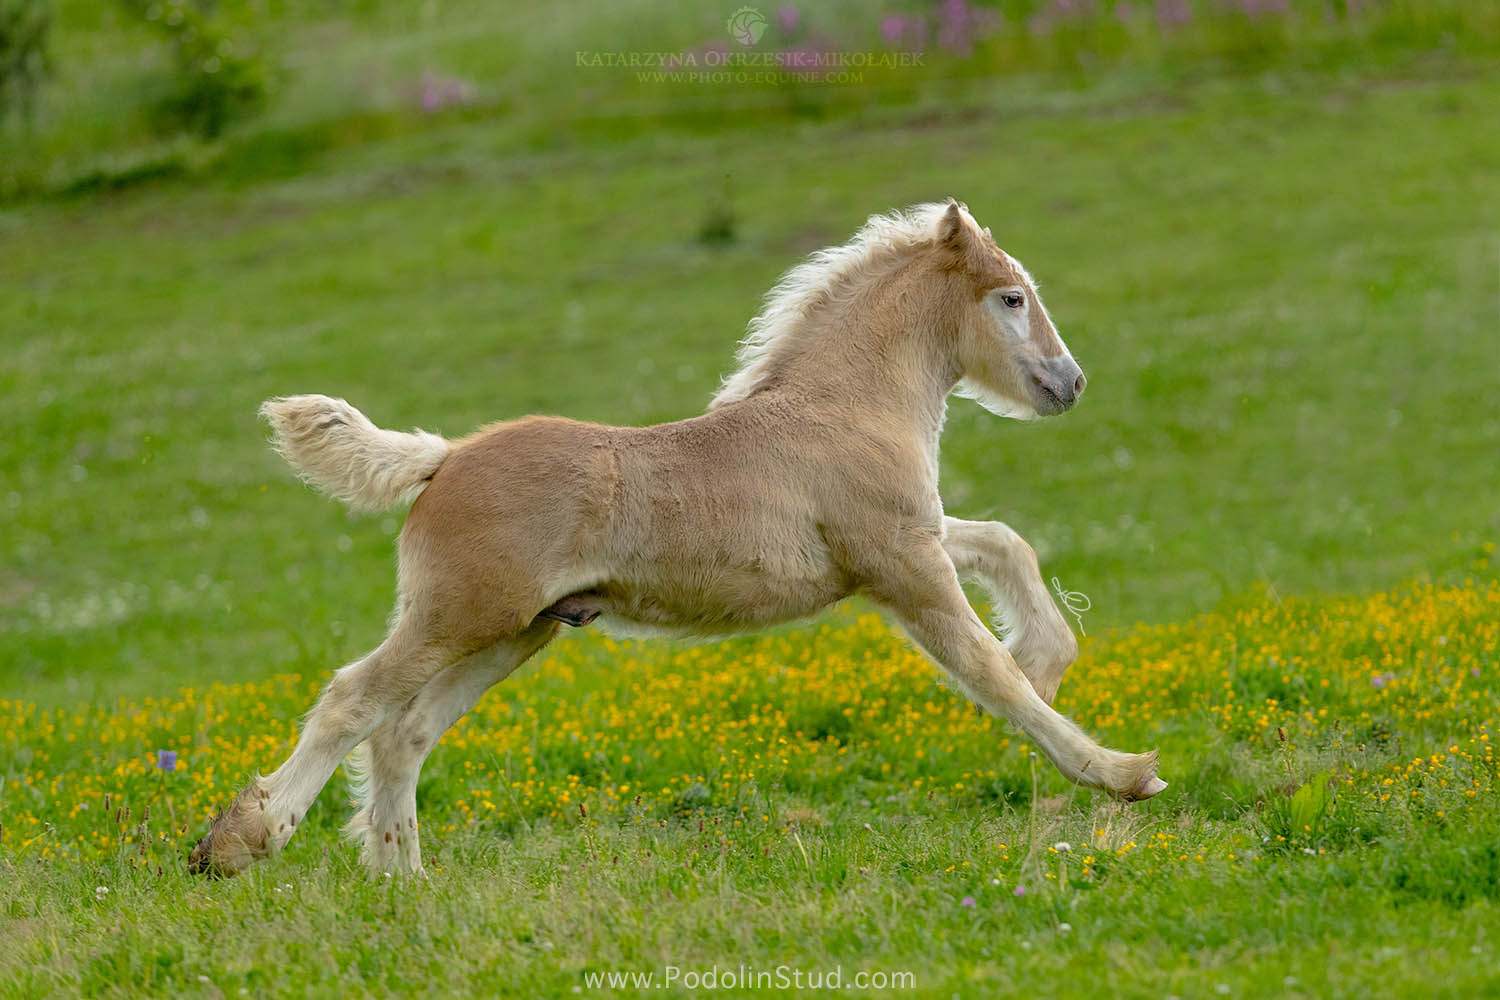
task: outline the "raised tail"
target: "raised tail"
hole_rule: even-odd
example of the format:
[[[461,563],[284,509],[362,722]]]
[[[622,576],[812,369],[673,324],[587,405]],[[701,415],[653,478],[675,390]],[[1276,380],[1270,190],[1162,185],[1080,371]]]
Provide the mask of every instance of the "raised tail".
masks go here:
[[[381,429],[346,401],[317,394],[272,398],[261,405],[260,414],[273,426],[273,445],[305,482],[358,510],[378,511],[415,498],[449,453],[450,443],[444,438],[424,431],[400,432]]]

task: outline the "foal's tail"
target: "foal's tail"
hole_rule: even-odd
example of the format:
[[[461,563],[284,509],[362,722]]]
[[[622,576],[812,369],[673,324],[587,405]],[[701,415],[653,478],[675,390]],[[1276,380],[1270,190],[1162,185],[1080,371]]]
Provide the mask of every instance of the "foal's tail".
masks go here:
[[[270,399],[261,405],[260,414],[273,425],[273,445],[303,480],[318,489],[347,503],[355,510],[378,511],[415,498],[447,456],[450,445],[445,438],[419,430],[407,433],[380,429],[346,401],[319,395],[303,395]]]

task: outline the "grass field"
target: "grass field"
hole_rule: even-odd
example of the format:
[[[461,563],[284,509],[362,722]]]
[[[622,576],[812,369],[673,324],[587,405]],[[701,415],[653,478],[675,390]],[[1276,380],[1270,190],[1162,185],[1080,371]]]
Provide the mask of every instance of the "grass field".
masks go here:
[[[1159,744],[1176,785],[1150,806],[1121,807],[1064,787],[1013,734],[934,686],[931,667],[873,616],[841,615],[817,630],[696,650],[604,642],[566,643],[455,730],[429,763],[421,790],[430,881],[414,886],[370,881],[334,840],[341,795],[327,799],[285,854],[230,884],[204,884],[183,874],[180,849],[204,812],[232,792],[243,772],[284,753],[315,680],[286,674],[239,684],[198,686],[131,703],[47,712],[0,701],[6,751],[22,755],[5,800],[7,949],[0,970],[11,993],[351,994],[360,992],[567,995],[597,974],[735,969],[910,973],[926,995],[1360,995],[1489,995],[1500,983],[1493,938],[1500,932],[1495,740],[1500,719],[1500,585],[1486,563],[1488,582],[1250,608],[1090,640],[1061,704],[1119,745]],[[155,747],[179,748],[175,770],[157,769]]]
[[[330,55],[291,77],[264,121],[205,146],[145,141],[110,116],[132,62],[77,7],[59,57],[98,59],[57,85],[74,96],[19,154],[0,224],[0,995],[635,994],[587,974],[735,968],[911,972],[918,996],[1481,996],[1500,987],[1500,815],[1491,742],[1500,723],[1500,588],[1494,563],[1500,372],[1500,67],[1483,37],[1449,49],[1306,61],[1271,56],[1227,74],[1135,60],[1084,76],[1039,60],[1032,76],[967,76],[813,111],[794,101],[721,121],[663,111],[650,87],[601,97],[599,120],[536,124],[591,87],[535,61],[479,78],[483,46],[441,41],[454,6],[406,47],[379,16],[308,27],[297,45]],[[955,194],[1040,278],[1051,314],[1090,378],[1088,397],[1066,418],[1020,426],[955,402],[943,448],[943,492],[952,514],[1005,519],[1037,545],[1046,575],[1092,597],[1083,652],[1059,705],[1114,746],[1161,749],[1167,793],[1126,809],[1067,786],[1004,725],[979,716],[857,600],[806,626],[701,649],[572,633],[486,701],[434,754],[419,791],[430,880],[418,886],[367,880],[336,833],[348,810],[337,778],[286,853],[232,883],[190,881],[180,858],[248,772],[276,765],[327,672],[378,642],[392,598],[394,516],[356,519],[302,489],[266,448],[255,405],[274,393],[345,395],[382,424],[458,432],[533,410],[624,424],[675,419],[701,410],[762,292],[805,251],[844,239],[869,212]],[[435,51],[488,88],[480,105],[422,118],[344,103],[339,66],[417,67]],[[186,172],[115,192],[64,193],[109,157],[128,164],[180,156]],[[531,25],[553,48],[600,44],[626,16],[601,24]]]

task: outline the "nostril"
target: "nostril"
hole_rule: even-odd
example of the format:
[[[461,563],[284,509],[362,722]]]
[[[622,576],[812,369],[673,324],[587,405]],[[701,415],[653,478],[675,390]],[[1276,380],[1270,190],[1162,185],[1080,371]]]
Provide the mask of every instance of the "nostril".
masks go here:
[[[1075,396],[1080,396],[1084,391],[1086,384],[1086,377],[1080,372],[1075,381],[1074,386],[1074,392]]]

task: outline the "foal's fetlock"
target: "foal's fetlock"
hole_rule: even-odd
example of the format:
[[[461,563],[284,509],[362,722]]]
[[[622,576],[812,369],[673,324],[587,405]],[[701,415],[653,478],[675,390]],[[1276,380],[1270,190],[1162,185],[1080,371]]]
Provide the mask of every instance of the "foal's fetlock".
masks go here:
[[[227,877],[231,877],[272,852],[273,842],[267,811],[269,794],[256,779],[241,791],[226,809],[215,818],[208,833],[200,840],[189,855],[188,866],[191,873]]]
[[[414,816],[387,822],[383,819],[377,820],[372,806],[366,805],[358,810],[344,828],[344,838],[359,845],[361,861],[374,877],[405,875],[425,875],[420,856],[418,825]]]

